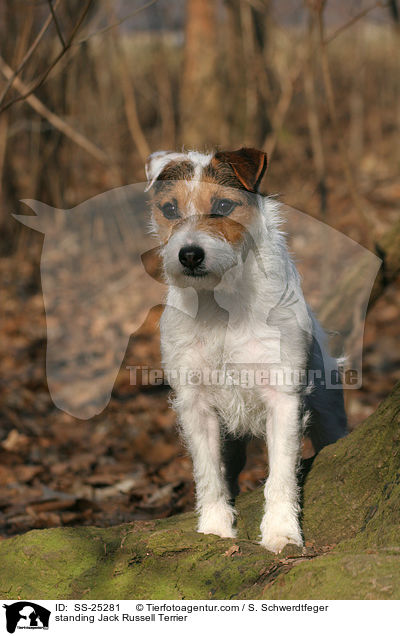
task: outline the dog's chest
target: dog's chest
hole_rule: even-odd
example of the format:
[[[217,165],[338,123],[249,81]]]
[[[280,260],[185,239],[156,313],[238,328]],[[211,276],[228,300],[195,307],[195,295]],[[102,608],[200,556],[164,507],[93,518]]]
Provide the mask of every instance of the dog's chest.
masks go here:
[[[170,383],[177,392],[192,392],[197,389],[220,414],[230,432],[239,434],[251,432],[256,435],[263,434],[267,404],[261,400],[260,387],[255,383],[251,371],[255,369],[267,368],[269,364],[275,364],[279,355],[279,334],[276,330],[249,322],[235,325],[223,320],[201,321],[199,317],[191,318],[167,306],[161,321],[161,343],[164,365],[170,376]]]
[[[250,320],[246,323],[237,325],[229,324],[226,330],[225,334],[222,358],[224,364],[231,363],[238,365],[260,365],[279,364],[281,360],[281,335],[279,329],[258,321]]]
[[[281,337],[280,330],[263,322],[252,319],[235,323],[229,320],[218,317],[210,317],[206,321],[200,317],[192,318],[188,316],[178,315],[176,311],[167,309],[164,313],[161,325],[162,348],[164,360],[168,367],[173,358],[174,363],[197,368],[220,369],[229,364],[242,365],[278,364],[281,359]]]

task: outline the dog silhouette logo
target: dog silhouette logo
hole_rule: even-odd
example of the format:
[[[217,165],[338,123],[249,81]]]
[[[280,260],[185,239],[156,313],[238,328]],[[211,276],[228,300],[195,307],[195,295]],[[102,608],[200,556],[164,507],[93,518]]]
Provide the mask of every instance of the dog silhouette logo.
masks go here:
[[[6,611],[6,626],[8,633],[13,634],[16,629],[48,629],[50,616],[51,612],[47,609],[35,603],[28,601],[19,601],[9,605],[5,604],[3,606]]]
[[[35,215],[12,215],[22,224],[44,234],[40,268],[41,280],[47,327],[46,352],[46,379],[53,402],[61,410],[79,419],[89,419],[102,412],[109,403],[130,340],[145,322],[153,308],[163,305],[177,310],[176,316],[185,314],[194,319],[199,311],[199,291],[191,278],[167,284],[165,247],[150,221],[150,202],[145,183],[137,183],[115,188],[95,196],[70,209],[57,209],[36,200],[23,200]],[[222,323],[226,323],[223,348],[225,357],[231,364],[281,364],[281,316],[290,314],[304,333],[311,330],[303,319],[307,314],[304,297],[329,336],[329,347],[324,347],[317,333],[318,351],[333,351],[318,363],[317,370],[324,366],[323,380],[330,383],[329,388],[341,387],[341,383],[330,382],[337,369],[332,360],[346,358],[346,367],[357,370],[357,382],[350,387],[360,386],[364,320],[371,289],[381,262],[376,256],[335,229],[289,206],[283,206],[282,217],[290,247],[303,279],[304,298],[290,283],[284,291],[279,286],[252,321],[253,347],[243,347],[234,328],[248,307],[229,292],[247,275],[251,281],[251,271],[257,271],[257,280],[267,277],[274,282],[276,264],[274,255],[265,250],[250,222],[242,226],[241,235],[245,245],[240,261],[234,261],[217,276],[212,290]],[[343,290],[351,272],[357,272],[357,291],[352,299],[354,310],[347,321],[343,321],[342,310],[347,301]],[[140,344],[129,360],[129,368],[142,363]],[[218,275],[220,251],[211,252]],[[182,266],[176,251],[173,262],[177,268]],[[238,230],[238,223],[231,221],[231,232]],[[193,384],[199,379],[194,373],[189,380]],[[229,227],[229,218],[224,218],[225,227]],[[326,308],[331,308],[327,317],[323,313]]]

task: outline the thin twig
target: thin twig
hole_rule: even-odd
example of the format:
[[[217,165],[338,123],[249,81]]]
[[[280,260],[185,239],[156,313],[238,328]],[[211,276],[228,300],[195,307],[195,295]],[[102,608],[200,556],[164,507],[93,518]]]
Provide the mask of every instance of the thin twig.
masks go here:
[[[354,16],[350,21],[340,27],[324,40],[323,44],[327,45],[345,30],[354,25],[354,24],[376,8],[388,8],[388,3],[383,2],[379,0],[373,4],[375,5],[366,8],[362,11]]]
[[[52,70],[57,64],[59,61],[65,54],[71,46],[76,34],[85,18],[94,0],[87,0],[86,4],[71,33],[64,47],[61,51],[50,64],[44,73],[38,79],[33,82],[25,94],[23,94],[7,102],[4,106],[0,108],[0,114],[14,104],[18,102],[26,99],[36,90],[42,85]]]
[[[112,29],[121,25],[127,20],[132,17],[136,15],[158,2],[160,0],[150,0],[148,3],[138,8],[125,16],[120,20],[99,30],[89,34],[84,38],[79,40],[74,43],[74,46],[78,46],[86,42],[90,39],[98,35],[104,34]]]
[[[326,174],[323,141],[320,120],[318,113],[316,92],[315,85],[315,69],[313,61],[314,57],[315,27],[316,26],[314,14],[311,14],[309,23],[307,48],[308,50],[307,62],[304,70],[304,89],[307,106],[307,117],[312,153],[318,181],[318,188],[320,199],[320,211],[322,216],[326,215],[327,201]]]
[[[263,143],[263,147],[270,160],[274,154],[283,125],[292,100],[296,83],[302,71],[305,61],[304,56],[300,56],[288,77],[275,110],[272,116],[272,132],[267,135]]]
[[[346,147],[343,138],[343,132],[340,127],[335,102],[333,86],[329,66],[326,48],[324,41],[324,34],[323,11],[318,11],[319,40],[322,72],[329,114],[333,125],[338,143],[341,158],[350,196],[357,211],[365,223],[368,235],[368,245],[370,248],[373,244],[373,238],[378,221],[371,212],[368,202],[364,200],[359,193],[353,177],[353,174]]]
[[[89,140],[83,135],[74,129],[57,115],[51,111],[34,95],[28,95],[25,99],[28,104],[37,112],[51,123],[58,130],[76,144],[82,148],[97,160],[106,165],[110,165],[110,161],[108,155]],[[0,70],[6,78],[12,77],[13,73],[12,69],[8,66],[0,55]],[[25,95],[27,87],[20,78],[15,78],[14,83],[15,89]]]
[[[129,70],[129,64],[123,42],[118,38],[118,33],[114,31],[112,35],[112,39],[116,53],[119,57],[119,63],[118,67],[121,86],[124,98],[124,108],[129,130],[133,141],[143,162],[145,161],[150,153],[150,147],[145,136],[142,128],[140,122],[133,82]]]
[[[62,34],[61,28],[58,21],[53,5],[52,0],[48,0],[48,2],[50,10],[56,29],[59,38],[63,49],[65,49],[66,45]]]
[[[0,185],[1,187],[3,175],[4,161],[6,152],[8,135],[9,131],[8,115],[7,113],[4,117],[0,118]]]
[[[0,96],[0,108],[3,103],[6,96],[12,85],[15,78],[22,71],[26,64],[32,56],[52,21],[52,17],[53,16],[49,15],[46,20],[32,44],[27,51],[22,60],[15,70],[10,78],[6,84]],[[56,0],[54,6],[54,10],[60,2],[60,0]]]

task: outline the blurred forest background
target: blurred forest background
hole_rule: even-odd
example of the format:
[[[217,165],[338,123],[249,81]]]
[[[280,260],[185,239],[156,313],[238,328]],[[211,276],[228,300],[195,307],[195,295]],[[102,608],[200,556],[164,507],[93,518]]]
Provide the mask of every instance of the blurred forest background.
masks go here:
[[[106,411],[84,422],[54,408],[45,380],[46,325],[39,269],[43,236],[15,222],[10,213],[30,213],[21,199],[37,199],[57,208],[70,208],[95,195],[118,186],[144,181],[144,161],[149,153],[160,149],[257,147],[269,153],[269,168],[261,190],[279,194],[282,200],[337,229],[382,257],[382,244],[394,255],[399,254],[400,162],[400,13],[396,0],[369,3],[362,0],[185,0],[120,1],[102,0],[0,0],[0,270],[2,278],[0,332],[0,533],[3,537],[33,528],[72,524],[108,524],[170,515],[194,507],[191,463],[177,436],[174,413],[168,407],[168,387],[130,386],[128,360],[159,368],[158,309],[154,310],[130,343]],[[399,310],[400,286],[392,264],[383,274],[365,325],[363,387],[345,394],[351,429],[361,424],[399,379]],[[241,481],[242,490],[254,489],[266,477],[266,455],[263,443],[253,442]]]

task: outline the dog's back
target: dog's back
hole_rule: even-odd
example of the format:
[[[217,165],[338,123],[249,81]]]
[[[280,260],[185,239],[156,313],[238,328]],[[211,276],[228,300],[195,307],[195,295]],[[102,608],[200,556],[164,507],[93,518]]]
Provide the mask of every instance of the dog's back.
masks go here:
[[[313,372],[313,384],[304,397],[304,409],[308,413],[306,433],[311,440],[316,454],[325,446],[335,442],[347,434],[347,420],[344,405],[342,382],[338,367],[337,360],[329,355],[325,342],[326,338],[319,324],[314,320],[314,332],[309,351],[308,360],[308,370]]]

